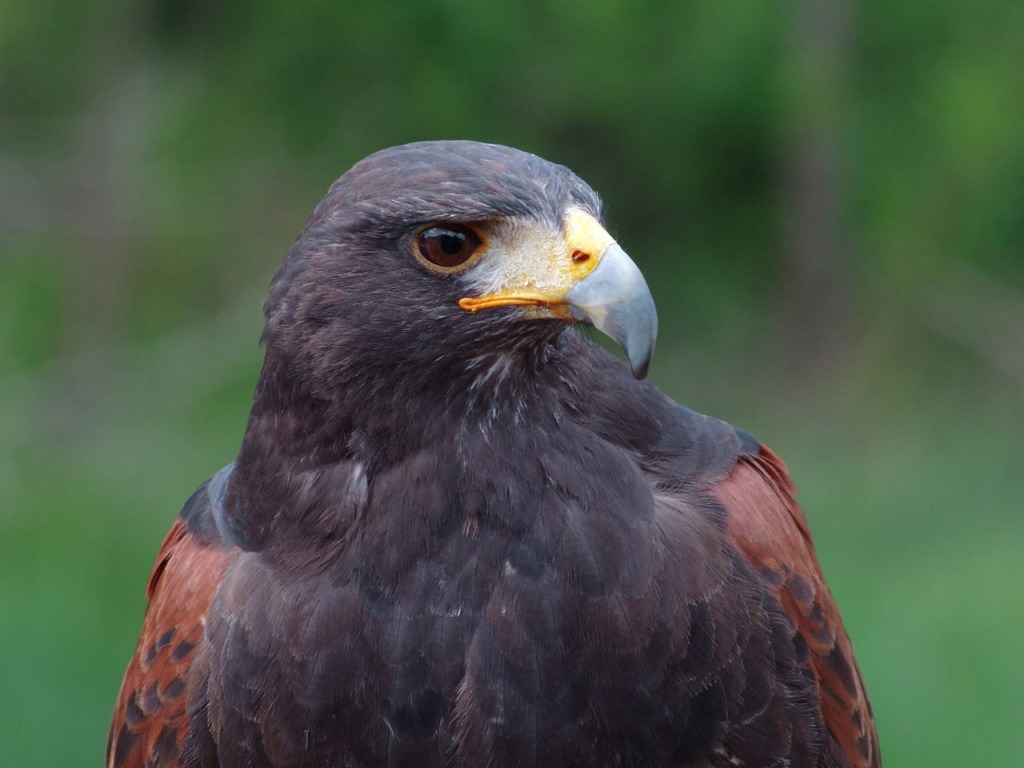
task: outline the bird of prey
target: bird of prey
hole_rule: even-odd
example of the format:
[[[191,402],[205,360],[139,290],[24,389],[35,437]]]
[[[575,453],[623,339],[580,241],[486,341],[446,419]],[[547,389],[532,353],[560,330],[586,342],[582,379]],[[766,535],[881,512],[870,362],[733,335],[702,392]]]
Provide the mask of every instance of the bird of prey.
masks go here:
[[[597,194],[568,169],[509,147],[447,140],[392,147],[361,160],[331,186],[275,275],[265,306],[264,362],[238,457],[194,492],[165,538],[150,579],[141,637],[124,677],[108,739],[108,766],[500,768],[630,766],[879,766],[877,735],[862,679],[783,462],[749,433],[678,405],[644,380],[658,330],[654,304],[641,272],[603,226]],[[578,331],[589,323],[621,345],[626,364]]]

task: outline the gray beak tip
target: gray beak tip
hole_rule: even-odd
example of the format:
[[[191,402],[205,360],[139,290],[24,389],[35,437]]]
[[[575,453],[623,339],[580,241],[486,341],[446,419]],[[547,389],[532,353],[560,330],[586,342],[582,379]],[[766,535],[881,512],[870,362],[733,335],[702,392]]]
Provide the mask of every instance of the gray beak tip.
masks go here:
[[[629,357],[629,363],[631,371],[634,377],[639,380],[645,379],[649,372],[650,366],[653,356],[653,346],[652,344],[644,354]]]
[[[645,379],[648,373],[654,352],[657,333],[657,318],[652,299],[648,307],[637,307],[628,313],[630,322],[623,323],[621,338],[613,336],[621,345],[628,361],[631,371],[636,379]]]

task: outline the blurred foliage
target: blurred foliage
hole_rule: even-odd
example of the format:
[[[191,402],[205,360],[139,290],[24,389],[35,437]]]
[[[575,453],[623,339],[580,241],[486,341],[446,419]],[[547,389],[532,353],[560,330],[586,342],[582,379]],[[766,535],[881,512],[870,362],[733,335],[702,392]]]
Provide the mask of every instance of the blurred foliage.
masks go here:
[[[41,0],[0,4],[0,700],[0,752],[8,766],[98,764],[115,692],[140,624],[145,580],[159,541],[183,499],[236,451],[259,362],[260,299],[275,266],[328,184],[358,158],[390,143],[457,136],[508,143],[571,166],[604,195],[610,227],[648,275],[661,312],[663,333],[653,378],[676,398],[754,429],[790,461],[873,697],[888,765],[1019,765],[1024,751],[1018,720],[1024,601],[1020,601],[1024,440],[1024,48],[1024,5],[1007,0],[886,3],[876,0],[687,3],[618,1],[365,3],[165,0]],[[815,326],[835,329],[823,349],[804,342]]]

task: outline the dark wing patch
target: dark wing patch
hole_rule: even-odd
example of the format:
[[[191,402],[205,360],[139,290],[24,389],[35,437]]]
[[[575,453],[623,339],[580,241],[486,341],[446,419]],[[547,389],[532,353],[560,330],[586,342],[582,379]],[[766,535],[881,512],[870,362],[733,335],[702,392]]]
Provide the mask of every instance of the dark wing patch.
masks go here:
[[[793,625],[793,639],[798,658],[808,658],[819,688],[820,707],[826,728],[841,753],[853,768],[880,767],[880,755],[872,712],[849,640],[833,598],[826,584],[815,553],[805,516],[794,498],[795,489],[782,460],[766,447],[761,445],[757,453],[742,455],[732,473],[712,490],[727,511],[727,535],[762,575],[764,582],[777,597]]]
[[[178,518],[165,538],[147,587],[148,605],[138,646],[126,671],[108,737],[107,768],[173,767],[181,765],[181,751],[188,725],[187,704],[188,674],[196,647],[203,635],[209,605],[220,584],[229,553],[203,543],[190,533],[184,521]]]

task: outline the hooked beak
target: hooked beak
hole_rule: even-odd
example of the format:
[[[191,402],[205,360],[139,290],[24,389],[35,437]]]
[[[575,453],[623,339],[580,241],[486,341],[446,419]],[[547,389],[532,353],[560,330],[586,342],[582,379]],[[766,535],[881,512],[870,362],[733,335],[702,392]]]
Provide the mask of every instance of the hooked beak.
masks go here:
[[[657,337],[657,314],[651,294],[641,272],[625,252],[590,214],[574,208],[568,215],[563,233],[538,256],[537,247],[511,248],[501,264],[490,268],[489,284],[497,283],[502,287],[483,296],[460,298],[459,305],[464,309],[473,312],[499,306],[523,306],[536,308],[538,316],[558,318],[592,325],[618,343],[622,347],[634,377],[641,379],[647,375]]]
[[[618,244],[613,242],[607,246],[596,268],[568,291],[566,297],[570,312],[577,321],[589,323],[618,343],[622,348],[634,376],[639,379],[646,378],[652,358],[657,334],[657,316],[653,298],[639,269]]]

